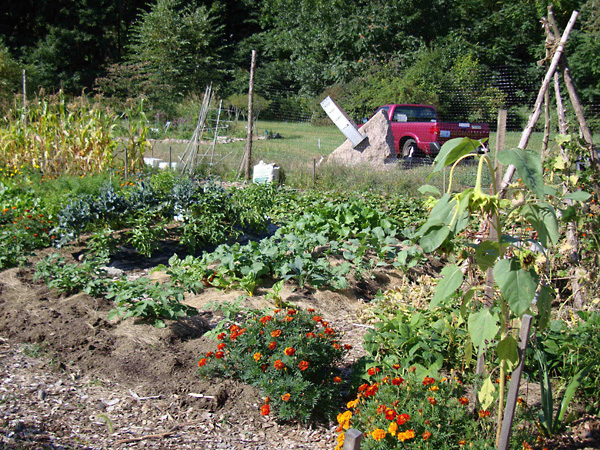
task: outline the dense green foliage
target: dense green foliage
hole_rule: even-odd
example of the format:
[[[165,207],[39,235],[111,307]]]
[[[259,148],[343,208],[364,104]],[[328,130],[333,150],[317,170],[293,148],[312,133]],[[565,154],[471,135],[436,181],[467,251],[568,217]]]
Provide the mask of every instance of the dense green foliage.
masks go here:
[[[341,346],[340,334],[313,310],[304,311],[290,308],[266,313],[254,310],[240,311],[221,323],[210,333],[220,341],[215,351],[208,352],[199,362],[200,374],[206,378],[229,377],[239,379],[260,389],[266,397],[261,410],[263,415],[273,414],[280,419],[306,422],[311,419],[334,418],[340,391],[339,364],[346,349]]]
[[[500,82],[506,65],[517,71],[519,79],[513,89],[515,95],[531,81],[530,69],[544,56],[543,33],[538,22],[550,2],[541,0],[527,2],[449,1],[363,1],[353,2],[313,0],[292,1],[284,0],[193,2],[186,0],[131,0],[117,6],[103,1],[94,5],[41,1],[34,6],[10,0],[0,5],[0,56],[0,92],[18,92],[22,67],[28,69],[28,90],[61,88],[74,95],[89,88],[120,101],[139,96],[148,97],[155,112],[164,111],[173,119],[176,113],[174,104],[189,95],[200,95],[208,83],[218,84],[222,98],[246,92],[250,49],[259,50],[256,92],[267,97],[271,118],[283,107],[307,111],[316,106],[314,100],[328,87],[335,86],[358,118],[385,101],[426,101],[447,109],[449,95],[454,103],[470,100],[475,104],[453,114],[475,120],[490,120],[498,106],[508,106],[502,93],[480,77],[483,72]],[[597,0],[572,0],[553,5],[559,24],[564,26],[573,9],[582,10],[569,46],[576,82],[586,102],[599,101],[597,46],[599,33]],[[283,88],[289,93],[286,99],[269,98],[269,92]],[[361,95],[371,101],[358,111]]]

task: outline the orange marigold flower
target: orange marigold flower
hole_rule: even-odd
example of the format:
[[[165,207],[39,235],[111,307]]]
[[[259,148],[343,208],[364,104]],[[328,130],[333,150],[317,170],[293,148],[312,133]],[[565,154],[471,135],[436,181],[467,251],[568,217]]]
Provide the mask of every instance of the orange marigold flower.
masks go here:
[[[372,376],[379,372],[380,370],[380,369],[376,367],[372,367],[367,370],[368,375]]]
[[[351,350],[353,348],[352,345],[348,344],[345,344],[344,347],[345,350]]]
[[[529,445],[527,441],[524,441],[522,444],[523,450],[533,450],[531,446]]]
[[[374,383],[374,384],[368,387],[365,391],[364,395],[367,397],[374,395],[378,392],[378,383]]]
[[[339,344],[338,343],[334,343],[333,346],[336,350],[340,350],[341,348]]]
[[[201,358],[203,359],[200,359],[198,364],[200,368],[201,367],[203,366],[206,365],[207,361],[207,359],[205,358]]]
[[[224,357],[224,353],[221,351],[219,351],[215,353],[215,358],[220,359]]]
[[[403,383],[404,379],[400,377],[396,377],[391,380],[392,384],[392,385],[397,386]]]
[[[286,402],[290,400],[291,396],[290,393],[287,393],[281,396],[282,401]]]
[[[289,315],[287,315],[281,320],[288,322],[289,322],[293,321],[293,317]]]
[[[434,384],[435,383],[435,379],[430,377],[425,377],[423,381],[423,385],[426,386],[430,384]]]
[[[401,368],[400,364],[394,364],[392,367],[393,369],[398,370]]]
[[[428,400],[430,404],[435,406],[437,404],[437,400],[433,397],[427,397],[427,401]]]
[[[478,413],[479,417],[482,418],[490,416],[490,411],[484,410],[480,410]]]
[[[464,440],[460,440],[459,442],[459,446],[463,446],[466,445],[466,441]]]
[[[434,392],[440,389],[439,388],[439,387],[435,385],[431,386],[428,390]]]
[[[312,308],[309,308],[307,311],[310,313],[314,313],[316,311]]]
[[[521,405],[527,406],[527,404],[525,400],[521,397],[519,397],[517,398],[517,402],[520,406]]]
[[[325,334],[328,335],[334,335],[335,333],[335,332],[331,327],[327,327],[326,329],[325,327]]]
[[[385,438],[386,434],[387,434],[386,431],[381,429],[377,428],[371,434],[374,440],[375,439],[376,441],[380,441]]]
[[[284,351],[284,353],[288,356],[293,356],[295,354],[296,350],[294,348],[290,347],[286,347]]]
[[[272,312],[275,314],[279,313],[281,310],[282,309],[276,309]]]
[[[341,383],[342,382],[342,378],[338,376],[336,376],[333,378],[333,382],[337,384]]]
[[[263,324],[265,324],[272,320],[272,316],[268,315],[261,318],[260,321]]]
[[[226,346],[226,344],[224,343],[220,343],[219,345],[218,343],[218,347],[217,345],[218,350],[223,350]]]
[[[309,367],[309,363],[308,362],[303,360],[303,361],[300,362],[298,366],[302,372],[303,371],[305,370]]]
[[[309,338],[315,338],[316,336],[317,335],[313,332],[308,332],[307,334],[306,332],[306,337]]]
[[[318,322],[322,321],[322,317],[320,316],[315,316],[317,315],[313,316],[313,320],[317,322]]]
[[[275,337],[279,337],[281,334],[281,330],[279,329],[275,330],[274,329],[271,333],[271,336],[277,338]]]
[[[469,399],[463,396],[464,397],[460,397],[458,400],[461,405],[468,405],[469,403]]]
[[[289,309],[287,314],[289,315],[293,315],[297,313],[297,310],[293,309]]]
[[[261,407],[261,414],[265,416],[270,414],[270,406],[267,404],[266,404]]]
[[[214,352],[210,351],[206,353],[206,357],[208,358],[214,356]]]
[[[378,404],[377,413],[379,414],[384,413],[387,409],[386,405],[382,404],[380,404],[379,406]]]
[[[258,362],[262,356],[263,355],[259,352],[255,352],[257,353],[254,353],[253,357],[256,362]]]
[[[427,440],[431,437],[432,433],[428,431],[425,431],[422,435],[423,440]]]
[[[410,419],[410,415],[403,413],[404,414],[399,414],[396,420],[398,424],[399,425],[403,425]]]
[[[277,370],[281,370],[285,368],[285,364],[279,359],[275,361],[274,366]]]
[[[268,365],[266,364],[262,364],[261,366],[261,370],[264,372],[266,372],[266,371],[268,367]]]
[[[391,421],[395,419],[397,414],[393,409],[388,409],[385,413],[385,417],[386,419]]]
[[[358,388],[358,391],[361,392],[362,392],[369,387],[369,385],[365,383],[361,384]]]
[[[271,341],[268,346],[269,350],[274,350],[276,348],[277,344],[275,341]]]

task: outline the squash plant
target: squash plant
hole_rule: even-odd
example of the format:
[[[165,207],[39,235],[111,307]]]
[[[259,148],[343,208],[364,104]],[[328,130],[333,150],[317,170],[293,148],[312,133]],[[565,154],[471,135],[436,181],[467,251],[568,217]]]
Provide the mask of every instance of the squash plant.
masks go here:
[[[438,172],[446,167],[451,167],[448,189],[434,205],[427,221],[416,233],[423,251],[456,252],[463,260],[461,264],[450,264],[443,269],[430,308],[434,308],[455,297],[458,290],[463,286],[461,313],[466,316],[470,338],[466,351],[469,355],[473,348],[481,355],[493,347],[500,363],[492,372],[499,371],[498,411],[498,430],[501,424],[506,375],[519,361],[517,341],[511,322],[531,310],[533,304],[537,305],[538,327],[548,323],[553,295],[543,261],[547,261],[549,249],[559,241],[559,223],[555,207],[547,200],[548,196],[557,196],[556,190],[544,184],[542,164],[539,154],[518,148],[499,152],[497,156],[500,164],[514,165],[520,180],[506,190],[508,198],[503,197],[495,180],[489,189],[482,186],[483,170],[489,170],[492,180],[496,179],[493,163],[488,154],[477,155],[476,151],[484,143],[466,138],[456,138],[445,143],[434,162],[433,173]],[[475,186],[456,193],[452,192],[452,181],[455,168],[466,158],[479,158]],[[496,395],[491,373],[481,386],[478,396],[484,410],[493,404]],[[471,242],[466,242],[466,250],[458,251],[457,247],[464,236],[475,236]],[[580,200],[586,197],[585,192],[571,193],[571,199]],[[426,185],[421,192],[433,192],[436,188]],[[470,274],[466,288],[463,287],[466,273]]]

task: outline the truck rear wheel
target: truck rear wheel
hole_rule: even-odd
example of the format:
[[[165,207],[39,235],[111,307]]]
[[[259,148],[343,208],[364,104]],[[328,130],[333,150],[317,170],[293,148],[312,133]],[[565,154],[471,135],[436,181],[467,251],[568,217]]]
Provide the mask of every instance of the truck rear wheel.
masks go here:
[[[402,157],[406,159],[407,158],[412,158],[416,156],[418,151],[418,147],[416,142],[413,138],[408,138],[404,143],[402,147]]]

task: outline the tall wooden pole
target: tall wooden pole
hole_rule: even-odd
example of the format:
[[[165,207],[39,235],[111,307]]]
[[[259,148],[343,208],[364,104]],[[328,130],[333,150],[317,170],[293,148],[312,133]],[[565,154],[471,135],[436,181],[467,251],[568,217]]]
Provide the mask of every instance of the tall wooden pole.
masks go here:
[[[578,16],[578,12],[574,11],[564,31],[556,50],[537,97],[534,109],[524,130],[518,147],[525,150],[534,127],[538,120],[541,114],[541,106],[550,83],[557,68],[562,54],[570,33]],[[515,167],[509,164],[504,175],[499,192],[500,198],[504,198],[506,191],[515,171]]]
[[[245,179],[250,181],[251,177],[252,144],[253,124],[253,104],[254,82],[254,78],[256,62],[256,51],[252,50],[251,64],[248,99],[248,120],[247,139],[245,153]]]

